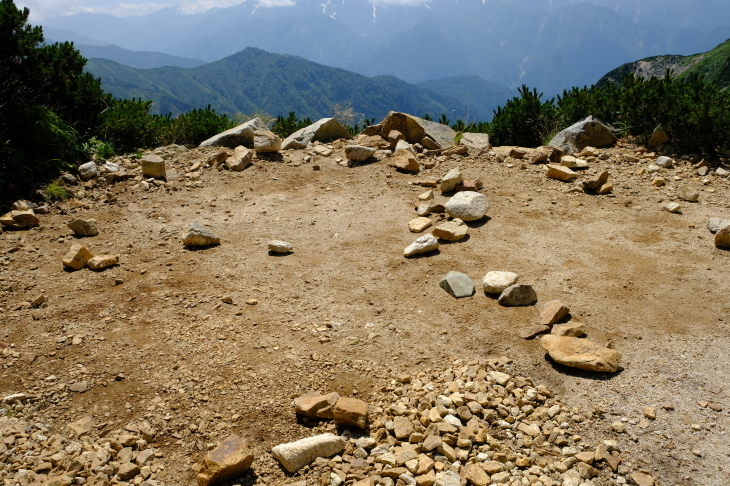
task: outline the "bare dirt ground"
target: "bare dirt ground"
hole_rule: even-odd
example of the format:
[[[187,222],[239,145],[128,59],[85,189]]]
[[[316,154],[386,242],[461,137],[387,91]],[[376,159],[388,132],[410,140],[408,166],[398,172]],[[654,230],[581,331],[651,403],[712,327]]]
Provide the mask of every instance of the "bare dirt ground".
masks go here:
[[[21,391],[40,398],[26,419],[45,423],[52,431],[63,432],[67,424],[89,414],[99,431],[119,429],[131,422],[147,420],[159,430],[155,440],[164,464],[154,475],[160,484],[195,484],[192,467],[213,444],[234,432],[249,439],[257,455],[248,483],[281,484],[291,481],[267,454],[272,446],[332,428],[297,420],[290,400],[308,390],[333,391],[375,401],[395,376],[450,367],[454,359],[467,361],[506,355],[518,371],[549,387],[564,403],[596,414],[585,435],[610,433],[611,423],[623,420],[627,433],[618,434],[625,465],[653,473],[659,485],[718,486],[730,484],[729,398],[730,252],[716,249],[706,223],[709,217],[730,217],[730,185],[725,178],[696,176],[689,161],[677,161],[677,169],[661,171],[668,185],[653,188],[648,175],[635,172],[646,164],[623,162],[619,147],[608,161],[591,160],[591,170],[608,169],[615,193],[606,197],[565,191],[573,185],[545,178],[542,166],[525,166],[518,160],[463,156],[442,157],[436,167],[414,176],[396,171],[384,161],[352,168],[336,163],[343,146],[335,144],[335,155],[304,162],[305,151],[287,151],[277,160],[260,159],[241,173],[205,168],[198,187],[183,176],[193,162],[205,159],[212,149],[165,155],[174,171],[166,186],[142,192],[133,180],[87,188],[85,197],[66,202],[41,219],[40,228],[0,233],[0,397]],[[427,177],[438,177],[459,166],[467,179],[481,179],[490,204],[487,220],[470,225],[468,240],[442,245],[437,253],[406,260],[402,250],[419,236],[408,231],[417,195],[427,189],[415,183]],[[554,365],[536,340],[520,339],[519,330],[537,322],[542,303],[556,299],[569,306],[574,319],[587,323],[589,338],[622,352],[622,371],[606,377]],[[540,302],[531,307],[503,307],[479,290],[472,298],[453,299],[437,282],[450,270],[466,273],[477,283],[490,270],[514,271],[537,291]],[[102,272],[64,270],[60,259],[76,241],[95,253],[121,254],[120,265]],[[221,236],[221,245],[196,251],[183,248],[179,235],[195,219]],[[102,230],[97,237],[77,239],[65,224],[75,217],[96,218]],[[699,203],[683,202],[680,215],[662,209],[684,185],[701,191]],[[291,242],[296,250],[287,256],[270,255],[265,244],[273,238]],[[66,386],[84,380],[89,387],[84,393],[71,392]],[[657,408],[657,420],[644,421],[644,406]],[[43,292],[48,301],[38,309],[27,304]]]

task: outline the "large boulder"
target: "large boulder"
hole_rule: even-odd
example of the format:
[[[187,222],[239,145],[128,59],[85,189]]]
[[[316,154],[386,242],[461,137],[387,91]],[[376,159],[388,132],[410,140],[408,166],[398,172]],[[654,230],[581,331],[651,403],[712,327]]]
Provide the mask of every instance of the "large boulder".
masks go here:
[[[419,143],[423,146],[430,149],[443,149],[453,146],[456,135],[455,131],[446,125],[444,125],[400,112],[390,112],[381,123],[381,136],[387,139],[391,131],[395,130],[401,133],[407,142],[412,143]]]
[[[258,130],[264,131],[268,129],[264,123],[257,117],[238,126],[218,134],[202,142],[199,147],[218,145],[234,148],[240,145],[253,148],[254,140],[254,132]]]
[[[602,122],[593,116],[589,116],[560,132],[550,141],[549,146],[559,148],[567,154],[572,154],[579,151],[588,146],[597,147],[608,147],[616,143],[618,139],[610,129]]]
[[[315,141],[328,142],[342,138],[347,139],[352,139],[351,135],[343,125],[334,118],[323,118],[313,124],[299,130],[288,137],[282,142],[281,149],[302,149],[306,148],[308,144]]]
[[[563,365],[588,371],[601,372],[614,372],[618,370],[621,354],[612,349],[601,346],[587,339],[553,335],[546,335],[541,340],[541,344],[553,360]]]

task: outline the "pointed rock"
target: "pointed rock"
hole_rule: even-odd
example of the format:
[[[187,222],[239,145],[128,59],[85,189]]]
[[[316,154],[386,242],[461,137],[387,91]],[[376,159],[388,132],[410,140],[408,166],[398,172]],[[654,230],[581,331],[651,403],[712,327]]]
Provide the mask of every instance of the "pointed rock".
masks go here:
[[[604,123],[592,116],[589,116],[567,128],[559,133],[550,141],[549,146],[560,148],[567,154],[572,154],[579,151],[588,146],[603,148],[611,146],[616,143],[618,139]]]
[[[267,130],[266,125],[257,117],[238,126],[218,134],[202,142],[199,146],[202,147],[214,145],[218,145],[233,148],[242,145],[248,147],[253,147],[254,141],[254,132],[258,130]]]
[[[475,287],[473,281],[466,275],[462,273],[454,271],[449,271],[439,284],[440,287],[456,298],[471,297],[475,292]]]
[[[422,236],[417,239],[410,245],[404,249],[404,256],[407,257],[413,256],[437,250],[439,246],[438,240],[432,234],[428,234]]]
[[[381,136],[387,138],[392,130],[396,130],[401,133],[406,141],[413,144],[418,142],[425,147],[431,149],[447,148],[453,146],[456,132],[448,126],[403,113],[399,112],[391,112],[382,120]]]
[[[347,139],[351,139],[352,137],[345,127],[339,121],[334,118],[323,118],[313,124],[299,130],[288,137],[282,143],[282,149],[301,149],[306,148],[308,144],[315,141],[328,142],[342,138]]]
[[[80,244],[73,244],[68,252],[63,258],[62,262],[65,267],[75,270],[81,270],[93,256],[90,251]]]
[[[265,130],[256,130],[254,133],[254,149],[256,153],[275,153],[280,151],[282,141],[280,137],[271,131]]]

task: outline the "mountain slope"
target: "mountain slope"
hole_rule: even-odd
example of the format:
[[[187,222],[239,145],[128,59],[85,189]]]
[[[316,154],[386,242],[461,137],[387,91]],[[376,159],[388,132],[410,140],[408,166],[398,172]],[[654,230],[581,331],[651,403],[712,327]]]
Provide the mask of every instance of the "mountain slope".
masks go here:
[[[254,113],[263,111],[275,115],[285,115],[294,110],[299,116],[316,118],[331,116],[333,107],[338,104],[352,106],[353,110],[367,118],[381,119],[391,109],[417,114],[429,113],[436,116],[446,112],[460,118],[469,112],[465,105],[453,99],[389,76],[370,78],[340,69],[320,65],[298,57],[272,54],[259,49],[249,48],[222,60],[191,69],[168,67],[146,70],[136,69],[103,59],[92,59],[87,66],[88,71],[101,78],[103,88],[119,98],[140,98],[153,100],[153,112],[175,114],[209,104],[219,112],[230,113]]]
[[[633,73],[641,77],[648,78],[653,76],[663,77],[667,69],[671,70],[674,76],[680,78],[686,77],[694,73],[704,75],[706,80],[724,88],[730,87],[730,39],[707,52],[688,56],[674,55],[656,56],[625,64],[607,73],[597,82],[598,86],[610,82],[619,83],[627,73]]]
[[[95,58],[108,59],[131,67],[143,69],[149,69],[167,66],[176,66],[188,68],[193,68],[206,64],[202,60],[180,57],[158,52],[146,51],[133,51],[125,49],[115,45],[95,46],[80,44],[75,44],[75,46],[86,59]]]
[[[490,82],[476,75],[460,76],[424,81],[416,85],[428,89],[442,95],[454,98],[465,104],[469,110],[469,114],[465,117],[465,121],[490,121],[493,116],[493,112],[497,107],[502,106],[510,99],[517,95],[516,91]]]

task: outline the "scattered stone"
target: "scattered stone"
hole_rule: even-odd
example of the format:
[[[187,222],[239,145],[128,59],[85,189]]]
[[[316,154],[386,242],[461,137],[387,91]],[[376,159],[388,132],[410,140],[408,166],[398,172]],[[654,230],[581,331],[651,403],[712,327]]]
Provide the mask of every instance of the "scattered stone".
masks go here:
[[[337,401],[333,409],[334,421],[338,426],[359,428],[364,430],[367,426],[368,416],[368,407],[367,403],[359,399],[347,397],[340,397]]]
[[[472,280],[466,275],[462,273],[454,271],[450,271],[446,275],[440,282],[439,286],[451,295],[456,298],[471,297],[475,292],[475,286]]]
[[[633,482],[638,486],[654,486],[655,482],[655,478],[651,475],[643,472],[633,472],[630,477]]]
[[[669,126],[664,124],[659,124],[654,130],[652,134],[647,143],[647,146],[652,148],[666,143],[670,141],[671,137],[671,130]]]
[[[93,256],[90,251],[80,244],[73,244],[68,252],[64,257],[62,261],[64,267],[76,270],[82,269]]]
[[[585,331],[586,327],[585,324],[575,321],[569,321],[568,323],[562,324],[557,324],[552,327],[551,334],[559,336],[577,337],[581,337],[585,335]]]
[[[519,336],[524,339],[531,339],[539,335],[550,331],[550,327],[543,325],[536,325],[525,328],[520,331]]]
[[[448,214],[454,218],[460,219],[463,221],[475,221],[481,219],[487,212],[489,205],[487,197],[481,193],[469,191],[460,192],[453,196],[449,200],[445,205],[445,209]]]
[[[725,177],[729,175],[730,175],[730,171],[722,167],[720,167],[716,169],[715,174],[720,177]]]
[[[506,289],[516,284],[519,277],[517,273],[502,271],[490,271],[482,279],[483,288],[486,293],[495,294],[501,294]]]
[[[681,187],[677,192],[677,196],[681,199],[688,202],[697,202],[699,199],[699,193],[697,190],[687,187]]]
[[[527,306],[536,303],[538,299],[537,295],[532,286],[524,284],[515,284],[505,289],[499,297],[498,302],[504,306]]]
[[[31,306],[36,308],[42,306],[47,300],[46,296],[44,294],[40,294],[39,296],[34,299],[30,302]]]
[[[182,235],[182,241],[185,246],[202,247],[220,244],[220,239],[213,231],[199,223],[198,221],[191,221],[189,230]]]
[[[607,194],[613,192],[613,184],[609,182],[609,183],[604,184],[597,190],[597,194],[602,195]]]
[[[243,475],[250,467],[254,459],[254,455],[251,449],[249,448],[246,440],[235,435],[232,435],[227,438],[217,447],[208,453],[203,460],[202,466],[197,476],[197,481],[199,486],[208,486],[220,483]]]
[[[280,151],[282,141],[280,137],[271,131],[265,130],[256,130],[254,133],[254,149],[256,153],[275,153]]]
[[[374,156],[378,149],[357,145],[347,145],[345,148],[345,155],[347,160],[354,163],[362,162]]]
[[[463,181],[463,176],[459,168],[454,168],[449,171],[442,179],[440,187],[441,192],[444,193],[453,191],[457,185]]]
[[[439,246],[438,240],[432,234],[427,234],[422,236],[417,239],[410,245],[404,249],[404,256],[407,257],[413,256],[437,250]]]
[[[257,131],[263,131],[267,130],[266,125],[257,117],[238,126],[218,134],[202,142],[199,146],[201,147],[217,145],[233,148],[239,146],[253,147],[254,143],[254,133]]]
[[[394,151],[394,155],[396,156],[400,154],[410,154],[416,157],[417,153],[413,146],[405,140],[399,140],[396,145]]]
[[[571,181],[579,177],[579,174],[566,167],[558,165],[552,164],[548,164],[547,167],[548,169],[546,175],[549,178],[567,182]]]
[[[565,153],[569,155],[579,151],[588,146],[601,148],[611,146],[619,140],[606,125],[593,116],[589,116],[567,128],[559,133],[550,141],[548,145],[562,149]]]
[[[387,134],[387,139],[389,143],[389,147],[394,150],[397,146],[398,142],[405,139],[402,133],[397,130],[392,130]],[[382,131],[382,124],[381,129]]]
[[[97,166],[95,162],[91,161],[78,166],[79,177],[85,181],[95,178],[97,174]]]
[[[268,248],[270,252],[281,254],[285,254],[293,252],[293,245],[287,242],[279,240],[273,240],[268,243]]]
[[[458,241],[466,237],[468,233],[468,227],[461,219],[455,218],[453,220],[440,225],[433,230],[432,234],[437,237],[449,241]]]
[[[708,220],[707,227],[710,232],[714,234],[720,229],[725,226],[730,225],[730,219],[719,218],[717,217],[713,217]]]
[[[590,340],[564,336],[546,335],[541,340],[541,344],[553,360],[563,365],[588,371],[613,373],[618,370],[621,354],[614,350],[600,346]]]
[[[670,203],[665,206],[666,210],[671,213],[679,213],[681,210],[681,205],[677,203]]]
[[[38,208],[38,205],[30,201],[26,200],[18,200],[13,203],[12,208],[14,210],[30,210],[30,209],[34,210]]]
[[[560,163],[561,166],[566,167],[570,169],[587,169],[589,166],[588,162],[582,159],[568,155],[566,155],[561,158]]]
[[[408,224],[410,232],[419,233],[423,231],[432,225],[431,219],[426,217],[421,217],[411,220]]]
[[[166,178],[166,167],[165,160],[158,156],[153,154],[146,154],[141,158],[140,162],[142,169],[142,175],[146,177],[159,178]]]
[[[304,149],[311,143],[318,141],[324,143],[339,139],[351,139],[352,137],[345,127],[339,121],[334,118],[323,118],[313,124],[299,130],[288,137],[282,143],[282,149]]]
[[[95,219],[88,219],[88,220],[77,218],[68,223],[67,226],[73,231],[75,235],[80,236],[95,236],[99,234],[98,226]]]
[[[345,449],[346,443],[345,439],[330,433],[320,435],[306,438],[294,442],[278,445],[272,448],[271,452],[275,459],[277,459],[288,472],[293,473],[312,462],[319,457],[330,457],[341,452]]]
[[[0,225],[13,229],[24,229],[38,226],[40,223],[40,219],[35,214],[33,209],[26,210],[13,210],[0,217]]]
[[[490,477],[483,468],[480,464],[476,464],[472,463],[464,466],[463,475],[464,479],[466,479],[467,483],[474,486],[488,486],[491,481]]]
[[[664,169],[669,169],[673,168],[673,161],[671,157],[663,156],[659,156],[654,163],[657,166]]]
[[[225,164],[231,171],[242,171],[252,163],[254,152],[242,145],[238,145],[234,150],[232,155],[225,160]]]
[[[642,412],[645,418],[649,419],[650,420],[655,420],[656,418],[656,411],[653,407],[647,406],[643,408]]]
[[[326,145],[315,145],[312,150],[312,152],[316,155],[322,156],[323,157],[327,157],[331,156],[334,152],[334,150],[330,147]]]
[[[416,157],[416,156],[408,152],[402,152],[394,156],[394,160],[393,165],[398,169],[410,172],[420,172],[420,166]]]
[[[544,306],[540,316],[540,324],[546,326],[553,326],[569,314],[569,308],[556,299],[552,301],[548,301]]]
[[[79,438],[89,433],[92,429],[92,419],[90,416],[86,416],[72,423],[67,424],[67,427],[73,431],[75,438]]]
[[[474,155],[480,155],[489,152],[492,147],[489,140],[489,135],[485,133],[473,133],[467,132],[462,135],[459,144],[474,150]]]
[[[715,235],[714,243],[717,248],[726,250],[730,250],[730,223],[717,231]]]
[[[98,255],[100,256],[95,256],[89,259],[87,262],[88,267],[92,270],[100,270],[112,266],[119,264],[120,255]]]
[[[310,392],[299,397],[294,400],[295,412],[300,415],[315,418],[330,419],[334,419],[333,408],[341,396],[336,392],[323,395],[317,392]]]
[[[660,187],[664,186],[666,182],[664,178],[660,176],[656,176],[658,177],[653,178],[651,182],[651,184],[655,187]]]
[[[582,181],[582,185],[585,190],[589,190],[598,191],[608,182],[609,174],[607,171],[603,171],[595,176]]]
[[[441,124],[400,112],[389,112],[381,123],[381,136],[386,139],[392,130],[396,130],[402,134],[407,142],[412,144],[419,143],[423,146],[429,149],[441,149],[453,146],[456,135],[455,131],[446,125]]]
[[[419,200],[424,201],[433,200],[435,196],[433,190],[429,190],[419,195],[418,198]]]

